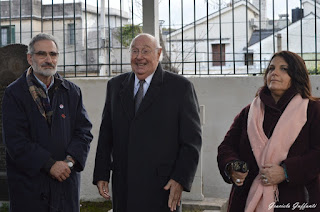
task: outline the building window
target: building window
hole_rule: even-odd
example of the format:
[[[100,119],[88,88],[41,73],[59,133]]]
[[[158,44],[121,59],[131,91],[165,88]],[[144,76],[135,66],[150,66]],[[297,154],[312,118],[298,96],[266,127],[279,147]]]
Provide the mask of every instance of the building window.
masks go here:
[[[1,46],[5,46],[6,45],[15,43],[15,26],[1,26]]]
[[[212,65],[215,66],[225,66],[225,44],[212,44],[212,61],[213,61]]]
[[[69,45],[74,45],[75,43],[75,32],[74,34],[75,27],[73,26],[76,26],[72,23],[73,24],[68,24],[68,29],[69,41]]]
[[[245,53],[245,65],[253,65],[253,53]]]

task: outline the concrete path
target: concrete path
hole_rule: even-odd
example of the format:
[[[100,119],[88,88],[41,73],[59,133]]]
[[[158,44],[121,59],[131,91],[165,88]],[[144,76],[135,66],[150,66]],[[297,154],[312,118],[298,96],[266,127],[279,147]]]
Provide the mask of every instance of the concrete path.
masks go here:
[[[225,211],[225,207],[227,202],[227,199],[215,198],[203,198],[205,199],[201,201],[183,200],[182,202],[183,208],[197,209],[204,210],[208,210],[205,212],[217,211],[221,211],[221,212]]]
[[[226,212],[226,209],[227,199],[213,198],[205,198],[205,199],[201,201],[185,200],[182,201],[182,205],[183,209],[190,209],[205,210],[202,212]],[[108,211],[108,212],[112,212],[112,209]]]

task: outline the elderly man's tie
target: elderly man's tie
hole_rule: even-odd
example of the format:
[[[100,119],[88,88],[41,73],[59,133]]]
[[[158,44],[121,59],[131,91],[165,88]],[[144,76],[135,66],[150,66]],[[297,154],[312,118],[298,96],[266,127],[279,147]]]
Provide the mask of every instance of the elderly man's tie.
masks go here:
[[[140,85],[135,97],[135,111],[136,113],[140,105],[144,95],[143,83],[144,85],[145,81],[146,80],[140,80],[139,83]]]

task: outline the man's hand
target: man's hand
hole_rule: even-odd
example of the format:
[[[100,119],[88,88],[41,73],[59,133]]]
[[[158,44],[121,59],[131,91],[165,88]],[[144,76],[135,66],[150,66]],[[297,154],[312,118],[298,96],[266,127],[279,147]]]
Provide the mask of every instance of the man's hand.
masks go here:
[[[107,200],[110,200],[110,196],[109,192],[108,183],[107,181],[98,181],[97,184],[98,190],[100,195]]]
[[[51,167],[50,172],[50,173],[53,178],[58,180],[58,181],[62,182],[67,179],[70,175],[71,171],[66,162],[62,161],[56,161],[54,165]]]
[[[183,188],[179,183],[172,179],[170,179],[166,186],[164,188],[165,190],[169,190],[170,188],[170,193],[168,203],[168,207],[169,207],[171,211],[175,211],[178,204],[179,207],[180,205],[181,196],[183,189]]]

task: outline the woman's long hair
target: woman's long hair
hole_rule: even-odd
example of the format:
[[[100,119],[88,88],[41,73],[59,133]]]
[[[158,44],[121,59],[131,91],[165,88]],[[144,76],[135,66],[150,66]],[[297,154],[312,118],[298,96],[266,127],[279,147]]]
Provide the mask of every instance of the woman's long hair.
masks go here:
[[[296,89],[296,90],[302,97],[303,98],[307,98],[311,100],[318,100],[318,98],[312,96],[311,91],[311,85],[308,72],[304,61],[298,54],[288,51],[281,51],[276,53],[275,53],[270,60],[266,71],[264,77],[264,86],[267,86],[267,75],[270,70],[269,67],[271,62],[273,58],[277,57],[281,57],[285,60],[288,65],[288,72],[287,72],[291,79],[291,86]]]

